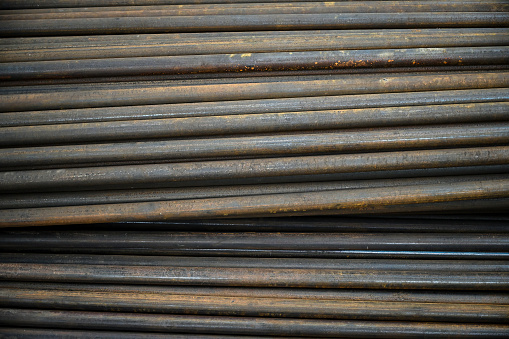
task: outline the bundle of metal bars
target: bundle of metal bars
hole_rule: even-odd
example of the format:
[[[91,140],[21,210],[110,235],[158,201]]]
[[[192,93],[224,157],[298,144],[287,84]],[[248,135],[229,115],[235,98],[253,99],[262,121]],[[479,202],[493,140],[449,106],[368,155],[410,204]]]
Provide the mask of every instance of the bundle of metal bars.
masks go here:
[[[202,220],[162,223],[132,223],[52,228],[6,229],[0,233],[0,326],[5,338],[158,338],[157,333],[174,333],[176,338],[255,337],[372,337],[376,338],[413,337],[506,337],[509,333],[508,317],[509,311],[509,223],[506,215],[482,214],[415,217],[367,218],[319,217],[239,219],[227,221]]]
[[[340,337],[509,336],[509,251],[509,222],[504,214],[509,206],[509,2],[505,0],[358,1],[192,0],[39,0],[2,0],[0,8],[0,227],[49,226],[43,229],[5,229],[0,238],[0,336],[25,338],[86,337],[158,337],[157,332],[173,333],[173,337],[262,336]]]

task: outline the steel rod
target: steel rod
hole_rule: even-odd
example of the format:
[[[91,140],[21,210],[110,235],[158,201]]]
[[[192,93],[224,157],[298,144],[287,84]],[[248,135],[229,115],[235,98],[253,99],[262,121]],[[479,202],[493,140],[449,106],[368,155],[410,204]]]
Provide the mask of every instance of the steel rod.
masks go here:
[[[95,107],[179,103],[282,98],[344,95],[349,94],[370,94],[394,92],[407,92],[509,87],[509,72],[483,72],[479,73],[428,74],[424,75],[389,74],[336,76],[327,80],[299,81],[285,81],[279,82],[212,85],[184,86],[176,88],[165,86],[160,86],[156,83],[149,86],[138,84],[129,88],[118,88],[100,89],[91,87],[81,88],[77,85],[72,92],[57,89],[46,85],[42,91],[27,88],[17,89],[18,93],[10,93],[2,89],[0,96],[0,112]]]
[[[327,182],[304,182],[279,184],[211,186],[207,187],[163,188],[119,190],[109,190],[49,193],[11,194],[0,195],[0,209],[88,205],[169,200],[227,197],[268,194],[296,193],[315,192],[333,190],[400,186],[405,185],[448,184],[460,182],[487,180],[501,180],[507,178],[507,174],[481,174],[483,175],[465,176],[429,177],[371,180],[358,180]],[[222,227],[235,225],[235,221],[224,221],[216,223]],[[248,226],[258,227],[257,222]],[[478,202],[481,208],[485,207],[482,203]],[[281,226],[281,221],[275,223]],[[271,225],[272,220],[266,225]],[[304,227],[302,223],[298,227]],[[441,224],[442,228],[447,226]],[[313,224],[319,221],[314,220]]]
[[[5,280],[57,282],[112,283],[170,285],[244,286],[249,287],[293,287],[316,288],[342,288],[427,289],[492,290],[507,290],[509,286],[509,273],[494,272],[481,272],[469,273],[463,272],[379,271],[319,269],[230,268],[188,267],[172,267],[100,265],[28,264],[14,264],[0,263],[0,279]]]
[[[0,63],[0,79],[7,80],[25,80],[45,78],[61,78],[107,76],[125,76],[149,74],[172,74],[257,71],[279,71],[309,69],[396,67],[450,65],[489,65],[506,64],[509,60],[509,47],[499,46],[497,47],[458,47],[436,48],[401,49],[347,50],[290,52],[198,55],[141,57],[123,58],[64,60]]]
[[[95,339],[99,338],[108,339],[186,339],[194,338],[199,339],[218,339],[229,338],[252,339],[276,339],[281,337],[264,336],[214,335],[204,335],[194,334],[190,335],[182,334],[168,334],[170,333],[161,334],[150,332],[138,332],[110,331],[64,330],[52,328],[51,329],[43,328],[29,328],[1,327],[0,334],[9,338],[26,339]]]
[[[243,317],[196,316],[174,315],[156,315],[129,313],[68,311],[57,311],[2,308],[0,312],[0,324],[10,326],[35,326],[79,329],[145,331],[187,333],[270,335],[286,335],[336,337],[340,336],[386,338],[392,337],[405,338],[425,335],[431,331],[437,337],[461,336],[467,338],[483,336],[506,337],[509,333],[509,326],[500,324],[452,324],[444,323],[357,321],[305,319],[296,320],[280,319],[270,319]]]
[[[392,270],[411,271],[479,272],[509,272],[509,263],[502,261],[448,260],[425,260],[371,259],[349,259],[271,258],[194,257],[176,256],[142,256],[108,255],[62,254],[22,253],[0,253],[0,262],[5,263],[34,264],[61,264],[84,265],[117,265],[189,267],[225,267],[248,268],[276,268],[309,269],[373,270],[388,271]]]
[[[366,249],[381,250],[436,251],[502,251],[507,249],[508,237],[506,233],[467,233],[463,234],[451,233],[389,233],[278,233],[266,232],[252,233],[248,232],[236,233],[176,232],[133,232],[97,231],[92,232],[80,231],[32,231],[3,230],[0,244],[2,251],[23,251],[42,252],[67,250],[73,253],[92,253],[160,255],[174,253],[183,253],[188,250],[199,249],[211,250],[215,249],[306,250],[359,250]]]
[[[242,117],[249,119],[252,127],[256,117],[248,116],[252,114],[262,114],[260,120],[289,116],[298,116],[290,112],[299,112],[299,116],[307,116],[311,120],[325,119],[328,115],[338,113],[334,110],[343,110],[341,118],[346,120],[346,109],[355,109],[357,115],[363,109],[380,107],[421,106],[429,105],[468,104],[509,101],[509,90],[502,88],[485,89],[434,91],[399,93],[373,94],[272,99],[229,101],[208,103],[194,103],[111,107],[105,108],[67,109],[62,110],[3,113],[0,122],[0,127],[11,127],[29,125],[47,125],[67,123],[79,123],[109,121],[154,119],[230,116],[228,120],[235,119],[238,127]],[[504,120],[506,116],[497,114],[489,114],[489,105],[484,105],[483,114],[467,115],[470,110],[464,109],[453,115],[434,114],[431,120],[422,120],[423,124],[444,123],[451,123]],[[196,120],[191,124],[197,129],[212,122],[214,117],[202,120]],[[190,120],[172,120],[172,124],[176,124]],[[412,120],[412,124],[418,124],[419,120]],[[242,115],[241,118],[234,118],[233,115]],[[370,114],[375,115],[376,110],[372,110]],[[165,122],[159,119],[159,123]]]
[[[186,295],[242,297],[300,299],[325,300],[381,301],[394,302],[413,302],[465,304],[493,304],[508,305],[509,295],[504,292],[495,292],[477,291],[473,293],[466,291],[393,290],[342,289],[308,289],[286,288],[263,288],[229,287],[178,286],[132,285],[92,284],[59,283],[25,282],[4,281],[0,283],[0,288],[9,289],[55,290],[109,293],[136,293],[160,295]]]
[[[0,8],[12,10],[17,9],[38,9],[43,8],[47,9],[56,8],[72,8],[89,7],[122,6],[133,6],[133,2],[129,0],[116,0],[112,1],[96,0],[83,0],[85,1],[69,0],[65,1],[59,0],[43,0],[35,4],[21,0],[5,0]],[[173,5],[215,4],[239,4],[250,3],[254,4],[259,3],[279,3],[278,1],[272,0],[142,0],[136,2],[136,6]],[[290,4],[299,3],[310,3],[321,2],[321,0],[286,0],[285,2]],[[506,3],[502,0],[486,0],[481,3],[495,3],[493,4]],[[480,2],[476,0],[461,0],[460,2],[467,4]],[[429,1],[434,3],[449,2],[444,0],[425,0],[424,3]],[[339,3],[356,0],[338,0]],[[376,0],[379,1],[394,1],[392,0]],[[372,0],[363,0],[367,2]]]
[[[393,1],[375,2],[371,1],[339,2],[318,2],[302,3],[296,2],[259,4],[255,3],[213,4],[187,5],[122,6],[91,8],[74,8],[54,10],[50,9],[24,10],[12,10],[0,16],[0,20],[23,20],[44,19],[49,20],[66,18],[121,17],[170,16],[179,16],[186,15],[190,16],[203,15],[235,15],[286,14],[337,13],[380,13],[403,12],[505,12],[509,10],[506,4],[499,3],[465,2],[461,1],[441,2]]]
[[[0,128],[0,147],[20,146],[110,141],[115,140],[136,140],[135,143],[43,147],[1,150],[0,167],[32,165],[42,165],[50,163],[82,163],[100,161],[162,160],[272,154],[296,154],[330,152],[352,152],[380,150],[487,145],[507,142],[507,122],[388,128],[348,131],[333,131],[339,129],[437,124],[441,121],[475,120],[495,119],[509,121],[509,102],[488,103],[418,106],[296,112],[284,113],[247,114],[222,116],[118,121],[90,123],[8,127]],[[139,142],[147,138],[177,138],[197,136],[220,136],[245,133],[274,133],[270,135],[196,139]],[[280,132],[306,131],[298,134],[280,134]],[[315,133],[308,132],[322,129],[327,131]]]
[[[0,192],[10,192],[22,190],[29,191],[53,189],[57,184],[59,188],[73,188],[106,185],[121,185],[127,182],[131,185],[142,184],[161,184],[169,182],[223,179],[233,179],[280,176],[364,172],[390,170],[486,165],[504,165],[509,161],[509,146],[484,147],[411,151],[367,153],[317,156],[247,159],[240,162],[235,160],[193,162],[143,165],[94,167],[23,171],[0,172]],[[496,198],[500,196],[485,196],[485,198]]]
[[[121,17],[113,19],[93,18],[62,19],[50,20],[3,20],[0,29],[0,36],[6,37],[23,36],[74,35],[142,33],[204,32],[214,31],[289,30],[328,29],[367,29],[390,28],[435,28],[474,27],[507,27],[509,23],[509,17],[506,13],[482,12],[421,12],[417,13],[334,13],[312,14],[285,14],[284,16],[276,14],[248,15],[161,16],[155,17]]]
[[[190,314],[236,316],[337,319],[419,321],[508,323],[509,306],[504,305],[428,303],[336,300],[284,299],[214,296],[160,295],[136,293],[129,294],[125,293],[45,290],[15,289],[0,289],[0,301],[4,307],[27,308],[35,306],[45,309],[63,309],[97,311]]]

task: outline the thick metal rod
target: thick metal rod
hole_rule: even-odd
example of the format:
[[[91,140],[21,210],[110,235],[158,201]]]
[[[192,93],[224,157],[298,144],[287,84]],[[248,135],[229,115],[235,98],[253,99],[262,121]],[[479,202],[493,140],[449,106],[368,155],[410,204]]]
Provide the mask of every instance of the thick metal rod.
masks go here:
[[[462,29],[424,30],[417,32],[413,30],[387,30],[382,33],[367,31],[360,33],[356,31],[331,31],[319,31],[314,34],[302,34],[284,35],[267,33],[266,36],[228,37],[194,37],[185,39],[179,35],[162,35],[161,40],[150,40],[126,38],[101,42],[94,41],[51,43],[38,43],[27,44],[26,39],[19,39],[20,45],[3,45],[0,57],[0,62],[17,62],[82,59],[170,56],[200,54],[218,54],[233,53],[244,54],[249,53],[288,52],[322,50],[332,50],[400,48],[437,48],[493,46],[503,46],[509,44],[509,35],[506,30],[498,28],[490,29]]]
[[[142,256],[108,255],[66,254],[20,253],[0,253],[0,262],[4,263],[43,264],[101,265],[167,266],[180,267],[225,267],[248,268],[279,268],[302,269],[330,269],[353,270],[372,270],[387,271],[391,270],[410,271],[435,271],[458,272],[509,272],[509,263],[501,261],[451,260],[407,260],[389,259],[331,259],[297,258],[256,258],[206,257],[164,256]]]
[[[419,208],[420,203],[442,202],[459,200],[486,199],[502,197],[509,197],[509,184],[507,180],[486,181],[458,183],[447,185],[428,185],[402,186],[386,188],[374,188],[317,192],[264,195],[187,200],[97,205],[37,208],[33,209],[16,209],[0,210],[0,227],[58,225],[89,223],[132,221],[160,221],[176,219],[182,219],[238,217],[267,216],[267,214],[296,215],[325,214],[329,211],[335,214],[350,214],[361,211],[378,212],[391,211],[391,206],[408,205],[407,213]]]
[[[16,289],[0,289],[0,301],[3,307],[28,308],[35,306],[45,309],[57,309],[99,311],[187,314],[235,316],[272,317],[368,320],[427,321],[448,322],[469,322],[508,323],[509,305],[499,305],[434,303],[332,300],[255,298],[247,297],[168,295],[160,295],[137,293],[110,293],[75,291]]]
[[[93,142],[116,140],[136,140],[136,142],[107,144],[0,149],[0,167],[73,163],[184,159],[254,155],[304,154],[309,153],[375,151],[382,150],[443,147],[476,146],[506,143],[509,136],[507,122],[445,125],[414,127],[384,128],[352,131],[333,131],[339,129],[398,126],[436,123],[440,120],[453,120],[476,116],[482,121],[485,114],[500,120],[509,120],[509,102],[490,103],[395,107],[328,111],[316,111],[185,118],[156,119],[128,121],[8,127],[0,128],[0,147]],[[140,142],[146,138],[177,138],[197,136],[219,136],[246,133],[278,133],[267,136],[251,136]],[[298,134],[279,134],[279,132],[306,131]],[[326,129],[320,133],[305,132]]]
[[[451,233],[317,233],[283,233],[257,232],[225,233],[154,231],[145,232],[85,231],[32,231],[4,230],[0,239],[0,248],[4,251],[58,252],[75,253],[166,255],[184,255],[191,250],[218,250],[239,249],[267,251],[284,250],[334,251],[371,249],[381,251],[387,250],[418,251],[480,251],[494,252],[507,250],[508,237],[507,233],[467,233],[463,234]]]
[[[133,313],[95,312],[73,311],[57,311],[1,308],[0,313],[0,324],[10,326],[31,326],[118,331],[118,330],[187,333],[270,335],[278,335],[328,337],[346,337],[398,338],[421,337],[430,333],[439,338],[449,338],[453,336],[460,336],[464,338],[472,338],[481,336],[506,337],[509,333],[509,326],[501,324],[462,324],[407,322],[358,321],[306,319],[293,320],[287,319],[270,319],[242,317],[197,316],[183,315],[160,315]]]
[[[118,17],[181,16],[214,15],[249,15],[272,14],[301,14],[324,13],[380,13],[403,12],[505,12],[509,10],[508,4],[489,2],[490,3],[456,1],[446,2],[426,1],[392,1],[376,2],[372,1],[338,2],[321,2],[317,1],[310,3],[293,2],[264,4],[250,3],[216,4],[187,5],[125,6],[91,8],[75,8],[54,10],[50,9],[24,10],[12,10],[0,16],[0,20],[6,20],[63,19],[105,17],[111,18]]]
[[[169,200],[210,198],[268,194],[296,193],[315,192],[331,190],[403,186],[407,185],[448,184],[460,182],[487,180],[499,180],[507,178],[507,174],[481,174],[483,175],[465,176],[428,177],[394,179],[366,180],[354,180],[330,182],[304,182],[280,184],[238,185],[199,187],[136,189],[125,190],[64,192],[54,193],[6,194],[0,195],[0,209],[88,205]],[[215,222],[222,227],[235,225],[235,221]],[[260,226],[260,220],[248,226],[256,227]],[[280,226],[288,220],[274,223]],[[477,201],[480,208],[484,208],[482,202]],[[265,225],[271,225],[275,221],[270,221]],[[314,220],[311,224],[315,224],[320,220]],[[492,206],[496,206],[496,203],[491,202]],[[298,227],[304,227],[301,222]],[[442,228],[447,226],[441,224]]]
[[[392,170],[489,165],[507,164],[509,160],[509,146],[486,147],[390,152],[293,157],[250,159],[240,161],[232,160],[121,166],[92,167],[43,170],[0,172],[0,192],[10,192],[22,190],[31,191],[53,189],[58,185],[59,189],[108,185],[112,186],[124,184],[128,181],[129,185],[144,184],[162,184],[166,182],[193,181],[220,179],[233,179],[280,176],[363,172]],[[485,196],[485,198],[494,198],[506,196]]]
[[[258,287],[294,287],[313,288],[412,289],[439,289],[478,290],[507,290],[509,286],[509,273],[493,272],[477,272],[473,273],[459,272],[444,272],[352,270],[316,269],[235,268],[189,267],[121,266],[97,265],[33,264],[14,264],[0,263],[0,280],[91,283],[119,283],[136,284],[181,285],[235,286]]]
[[[198,231],[253,232],[382,232],[405,232],[414,233],[418,232],[451,233],[481,233],[486,232],[505,233],[509,232],[509,224],[506,219],[497,215],[479,215],[475,217],[471,214],[465,214],[463,218],[457,218],[462,215],[452,215],[427,214],[426,216],[420,215],[396,216],[387,215],[374,216],[370,215],[359,217],[347,217],[321,216],[309,217],[269,218],[211,219],[159,222],[111,224],[107,226],[97,225],[104,228],[111,227],[117,230],[128,231],[153,230],[162,231]]]
[[[20,9],[38,9],[42,8],[46,9],[57,8],[69,8],[69,10],[82,7],[105,7],[105,10],[109,10],[107,6],[112,6],[114,11],[114,6],[133,6],[132,0],[113,0],[109,1],[99,0],[42,0],[35,4],[21,0],[4,0],[0,9],[7,9],[11,10]],[[279,0],[169,0],[137,0],[135,6],[175,5],[232,4],[239,4],[250,3],[254,4],[261,3],[275,3],[280,5]],[[296,3],[310,3],[321,2],[321,0],[285,0],[290,5]],[[483,3],[504,4],[504,0],[484,0]],[[424,3],[428,2],[437,3],[444,2],[449,3],[449,1],[441,0],[425,0]],[[477,0],[462,0],[458,2],[467,4],[472,3],[477,3]],[[356,0],[337,0],[338,3],[342,3]],[[381,0],[381,1],[388,2],[393,0]],[[363,0],[367,2],[372,0]]]
[[[196,103],[115,107],[101,108],[69,109],[62,110],[3,113],[0,122],[0,127],[11,127],[29,125],[46,125],[66,123],[79,123],[109,121],[200,117],[229,115],[230,119],[212,118],[201,120],[172,120],[172,125],[189,121],[197,129],[221,119],[223,123],[223,129],[231,125],[225,125],[224,120],[230,121],[236,119],[235,127],[240,125],[240,118],[249,119],[252,127],[256,119],[250,114],[260,114],[260,120],[275,119],[278,123],[282,123],[277,117],[293,117],[290,121],[296,121],[298,116],[309,117],[309,121],[321,121],[331,115],[337,114],[337,110],[343,110],[341,116],[343,121],[348,120],[347,109],[355,109],[355,114],[359,114],[359,109],[382,107],[416,106],[458,104],[468,104],[509,101],[509,90],[504,88],[434,91],[399,93],[373,94],[272,99],[228,101],[208,103]],[[413,117],[411,124],[455,123],[506,120],[506,114],[490,113],[489,105],[484,105],[483,114],[476,114],[474,110],[466,108],[454,114],[437,114],[431,115],[431,111],[426,112],[430,119]],[[370,110],[371,115],[375,117],[377,110]],[[234,118],[233,115],[243,115],[239,118]],[[385,122],[392,116],[385,116]],[[292,115],[291,112],[300,112]],[[164,123],[163,119],[157,122]]]
[[[60,78],[110,76],[125,76],[149,74],[172,74],[255,71],[279,71],[309,69],[396,67],[451,65],[491,65],[506,64],[509,60],[509,47],[499,46],[497,47],[457,47],[435,48],[398,49],[348,50],[291,52],[191,55],[96,59],[62,60],[23,62],[0,63],[0,79],[7,80],[26,80],[46,78]]]
[[[135,332],[113,331],[62,330],[53,328],[49,329],[45,328],[27,328],[5,327],[1,327],[0,334],[8,338],[25,339],[95,339],[99,338],[106,339],[189,339],[193,338],[200,339],[224,339],[228,338],[253,339],[272,339],[289,338],[287,337],[258,336],[220,335],[206,335],[194,334],[190,335],[182,334],[168,334],[170,333],[161,334],[150,332]]]
[[[5,37],[18,36],[77,35],[110,34],[141,33],[163,33],[224,31],[289,30],[332,29],[421,28],[488,27],[507,27],[509,23],[509,16],[505,13],[483,12],[420,12],[418,13],[334,13],[312,14],[298,14],[226,15],[178,16],[138,17],[96,18],[61,19],[53,20],[3,20],[0,29],[0,35]]]
[[[58,86],[45,86],[39,89],[33,88],[17,88],[0,90],[0,112],[55,109],[158,104],[241,100],[344,95],[349,94],[370,94],[394,92],[406,92],[509,87],[509,72],[453,73],[452,74],[437,73],[433,74],[391,74],[341,75],[330,77],[326,80],[294,81],[289,80],[285,81],[257,83],[258,82],[228,84],[184,86],[174,87],[157,83],[144,86],[140,84],[132,85],[125,88],[120,84],[113,84],[108,88],[100,88],[96,85],[74,85],[70,91],[62,89]]]
[[[477,291],[473,293],[466,291],[395,290],[340,289],[318,289],[274,288],[221,287],[189,286],[125,285],[97,284],[54,283],[32,282],[22,282],[4,281],[0,283],[0,288],[7,289],[58,290],[80,292],[78,291],[108,293],[136,293],[160,295],[188,295],[240,297],[297,299],[328,300],[376,301],[399,302],[415,302],[465,304],[482,304],[507,305],[509,301],[509,295],[505,292],[495,292]]]

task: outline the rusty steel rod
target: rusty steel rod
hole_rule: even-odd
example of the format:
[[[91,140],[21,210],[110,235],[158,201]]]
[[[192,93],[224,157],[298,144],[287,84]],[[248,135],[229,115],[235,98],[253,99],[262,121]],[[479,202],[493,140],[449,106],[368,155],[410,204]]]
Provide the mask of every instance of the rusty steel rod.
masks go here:
[[[4,51],[11,50],[23,50],[28,48],[39,49],[46,49],[75,48],[81,46],[98,47],[140,45],[140,46],[161,44],[166,45],[172,45],[182,43],[188,44],[203,43],[209,46],[213,41],[224,42],[229,38],[235,43],[247,39],[253,41],[269,39],[301,38],[305,40],[310,40],[312,36],[323,37],[327,36],[334,39],[343,34],[346,40],[337,42],[343,44],[348,43],[353,37],[362,37],[368,40],[395,37],[408,36],[409,40],[413,36],[423,38],[431,36],[450,37],[454,32],[458,33],[458,38],[462,39],[459,32],[473,38],[481,33],[486,34],[489,42],[492,35],[505,36],[505,28],[484,28],[451,28],[429,29],[424,28],[417,31],[408,29],[386,29],[382,30],[376,29],[336,30],[332,29],[320,30],[290,31],[256,31],[185,33],[149,34],[96,35],[82,36],[58,36],[5,38],[0,40],[0,50]],[[338,45],[343,47],[350,46],[357,46],[374,47],[366,42],[356,41],[353,45]],[[404,43],[393,40],[392,43]]]
[[[28,282],[1,281],[0,285],[1,289],[17,289],[78,291],[106,293],[135,293],[161,295],[187,295],[239,297],[272,298],[295,299],[371,301],[406,302],[445,303],[460,304],[482,304],[507,305],[509,300],[509,293],[497,291],[478,291],[474,294],[468,291],[451,291],[407,290],[378,290],[356,289],[313,289],[291,288],[264,288],[230,287],[177,286],[133,285],[91,284],[59,283]]]
[[[160,184],[183,181],[193,181],[223,179],[231,180],[233,179],[280,176],[363,172],[393,170],[439,168],[484,165],[503,165],[509,162],[509,146],[486,147],[390,152],[291,157],[251,159],[246,159],[240,162],[236,160],[210,161],[141,165],[74,168],[43,170],[0,172],[0,192],[10,192],[22,190],[31,191],[53,189],[57,184],[60,189],[69,188],[80,188],[106,185],[113,186],[127,183],[131,185],[142,184]],[[483,198],[498,198],[497,192],[496,196],[486,196]]]
[[[391,212],[393,206],[404,205],[407,212],[419,211],[419,204],[423,204],[461,200],[489,199],[508,196],[507,180],[487,180],[476,182],[461,182],[448,185],[421,185],[384,188],[373,188],[316,192],[263,195],[186,200],[79,206],[53,207],[30,209],[14,209],[0,210],[1,227],[23,226],[62,225],[68,224],[131,221],[162,221],[170,219],[187,219],[206,218],[267,216],[275,214],[284,215],[311,215],[332,213],[337,214],[350,214],[361,211],[367,213]],[[505,199],[502,206],[507,204]]]
[[[332,50],[406,48],[439,48],[493,46],[503,46],[509,44],[509,34],[503,29],[464,29],[424,30],[424,32],[405,31],[373,32],[342,31],[332,34],[327,31],[320,31],[316,34],[274,35],[268,34],[262,37],[250,36],[236,38],[231,36],[214,38],[206,36],[200,39],[196,37],[186,39],[171,35],[165,35],[158,40],[133,40],[125,38],[121,40],[100,42],[92,41],[52,43],[37,43],[27,44],[26,39],[19,39],[20,45],[3,45],[0,57],[0,62],[19,62],[82,59],[144,57],[189,55],[198,54],[218,54],[233,53],[244,54],[251,53],[288,52],[322,50]]]
[[[0,90],[0,112],[78,108],[183,103],[240,100],[288,98],[356,94],[372,94],[381,93],[472,89],[509,87],[509,72],[457,73],[413,74],[340,75],[329,77],[325,80],[296,81],[262,82],[208,85],[201,85],[172,87],[164,84],[154,83],[149,86],[140,84],[132,84],[126,88],[114,84],[109,88],[73,85],[71,91],[62,89],[58,86],[45,86],[39,89],[26,87],[22,88],[4,89]]]
[[[188,314],[237,316],[339,319],[419,321],[508,323],[509,305],[464,304],[372,301],[294,299],[214,296],[160,295],[137,293],[127,293],[46,290],[12,289],[0,289],[0,301],[3,307],[28,308],[35,305],[39,308],[48,309],[130,312]]]
[[[276,118],[292,116],[291,121],[298,121],[297,117],[308,117],[308,123],[315,121],[313,128],[317,128],[316,124],[331,115],[337,114],[337,110],[342,110],[341,115],[342,122],[348,120],[347,109],[354,110],[356,116],[360,113],[360,109],[408,106],[443,105],[458,104],[469,105],[481,103],[509,101],[509,90],[505,88],[486,89],[392,93],[293,98],[228,101],[218,102],[157,105],[127,106],[100,108],[71,109],[42,111],[33,111],[9,113],[2,113],[0,121],[0,127],[11,127],[29,125],[47,125],[67,123],[80,123],[110,121],[156,119],[231,116],[227,121],[235,120],[235,126],[240,126],[243,118],[249,120],[254,130],[256,119],[250,114],[261,114],[258,120],[273,119],[271,125],[277,123],[283,123]],[[484,105],[483,114],[466,114],[473,111],[465,108],[454,114],[437,114],[431,115],[431,111],[425,112],[429,119],[414,117],[410,124],[455,123],[506,120],[505,114],[490,114],[489,105]],[[172,125],[189,121],[195,130],[221,119],[209,118],[202,120],[172,120]],[[222,130],[229,127],[222,118]],[[376,110],[370,110],[371,116],[376,116]],[[392,116],[385,116],[383,121],[387,121]],[[235,119],[233,115],[243,116]],[[298,114],[289,115],[293,112],[300,112]],[[164,119],[157,122],[164,123]]]
[[[132,6],[62,8],[62,9],[11,10],[0,16],[0,20],[8,20],[59,19],[105,17],[126,17],[204,15],[236,15],[285,14],[337,13],[380,13],[403,12],[507,12],[509,8],[507,4],[492,2],[485,3],[481,2],[470,2],[458,1],[442,2],[430,1],[426,2],[418,1],[391,1],[377,2],[370,1],[340,2],[321,2],[317,1],[311,3],[291,2],[258,4],[254,3],[208,4],[178,6],[174,5]]]
[[[46,9],[61,8],[71,10],[70,8],[93,7],[89,10],[95,10],[94,7],[104,7],[105,10],[108,10],[108,6],[114,7],[111,10],[118,6],[133,6],[133,0],[114,0],[110,1],[98,0],[85,0],[81,1],[75,0],[42,0],[35,4],[21,0],[5,0],[0,8],[12,10],[21,9],[27,10],[34,9]],[[173,5],[224,4],[232,5],[236,4],[243,5],[247,3],[256,4],[265,3],[283,6],[285,2],[290,6],[296,3],[319,3],[323,0],[286,0],[282,5],[279,1],[273,0],[137,0],[135,6]],[[481,3],[503,4],[505,0],[485,0]],[[427,3],[428,1],[432,3],[452,2],[448,0],[426,0],[419,3]],[[460,2],[466,4],[480,2],[477,0],[456,0],[453,2]],[[355,0],[339,0],[336,2],[342,3],[349,1],[360,2]],[[392,2],[394,0],[375,0],[377,1]],[[364,2],[370,2],[373,0],[361,0]]]
[[[509,273],[503,272],[444,272],[356,270],[322,269],[287,269],[265,268],[168,267],[152,266],[88,265],[43,264],[16,264],[0,263],[0,280],[91,283],[117,283],[167,285],[245,286],[250,287],[292,287],[315,288],[352,288],[371,289],[375,288],[394,289],[427,289],[490,290],[507,290],[509,286]]]
[[[0,88],[24,86],[44,86],[82,84],[122,83],[137,82],[170,81],[174,83],[180,81],[222,79],[246,79],[256,80],[269,77],[285,77],[287,81],[291,76],[304,76],[308,77],[315,76],[353,75],[366,74],[379,74],[387,72],[387,68],[337,68],[335,69],[325,69],[278,71],[254,72],[207,73],[195,73],[164,75],[165,74],[129,76],[76,78],[60,78],[10,81],[0,82]],[[507,71],[509,67],[508,63],[498,65],[479,65],[449,66],[445,65],[433,66],[428,66],[394,67],[390,68],[392,74],[405,73],[419,73],[423,74],[433,72],[478,72],[485,71],[489,72],[498,71]]]
[[[86,329],[117,331],[118,330],[187,333],[270,335],[278,335],[326,337],[342,337],[403,338],[423,336],[431,332],[438,338],[449,338],[453,336],[460,336],[466,338],[472,338],[481,336],[506,337],[509,333],[509,326],[502,324],[459,324],[424,322],[363,321],[330,320],[308,319],[268,319],[248,317],[230,317],[179,315],[161,315],[128,313],[69,311],[61,311],[2,308],[0,312],[0,324],[10,326],[35,326],[55,328]]]
[[[274,154],[297,154],[327,152],[345,152],[436,147],[478,146],[507,142],[507,122],[501,122],[509,120],[509,102],[484,103],[397,107],[257,114],[246,114],[222,116],[116,121],[90,123],[8,127],[0,128],[0,147],[93,142],[102,142],[114,140],[136,140],[136,143],[44,147],[1,150],[0,167],[47,164],[52,163],[83,163],[95,161],[117,161],[165,159],[183,159],[232,156]],[[333,131],[339,129],[416,125],[432,123],[437,125],[441,121],[458,121],[476,116],[481,120],[492,118],[502,121],[495,123],[462,124],[375,129],[367,131],[359,130]],[[232,134],[248,134],[252,133],[274,133],[269,135],[159,141],[141,143],[142,139],[169,138],[179,138],[197,136],[222,136]],[[297,134],[280,134],[280,132],[306,131]],[[227,147],[234,147],[233,151],[228,154]],[[325,130],[319,133],[306,132],[316,130]]]
[[[143,33],[166,33],[189,32],[279,30],[339,29],[423,28],[486,27],[507,27],[509,23],[509,17],[507,13],[483,12],[420,12],[418,13],[340,13],[298,14],[224,15],[175,16],[139,17],[97,18],[85,18],[46,20],[42,19],[30,20],[3,20],[0,29],[0,36],[6,37],[25,36],[72,35]]]
[[[84,330],[65,330],[53,328],[27,328],[5,327],[0,327],[0,334],[8,338],[27,339],[95,339],[99,338],[108,339],[188,339],[192,338],[201,339],[224,339],[229,338],[252,339],[269,339],[290,338],[288,337],[259,336],[223,335],[206,335],[194,334],[190,335],[182,334],[173,334],[167,333],[163,334],[150,332],[101,331],[92,330],[90,331]],[[298,337],[305,339],[307,337]]]
[[[463,176],[429,177],[370,180],[356,180],[325,182],[303,182],[280,184],[243,185],[213,186],[205,187],[163,188],[118,190],[108,190],[51,193],[9,194],[0,195],[0,209],[46,207],[105,204],[170,200],[191,199],[270,194],[315,192],[332,190],[401,186],[406,185],[447,184],[461,182],[487,180],[501,180],[507,178],[507,174],[481,174],[483,175]],[[222,227],[233,225],[236,221],[223,221]],[[314,225],[319,220],[314,220]],[[479,202],[481,209],[483,204]],[[255,222],[250,226],[256,226]]]
[[[141,57],[123,58],[64,60],[0,63],[0,79],[7,80],[25,80],[45,78],[61,78],[107,76],[125,76],[149,74],[172,74],[255,71],[279,71],[309,69],[396,67],[450,65],[489,65],[506,64],[509,60],[509,47],[498,46],[496,47],[458,47],[436,48],[401,49],[347,50],[290,52],[198,55]]]
[[[330,320],[308,319],[268,319],[248,317],[230,317],[179,315],[160,315],[133,313],[96,312],[74,311],[61,311],[2,308],[0,312],[0,324],[10,326],[37,326],[49,328],[84,329],[119,331],[117,330],[185,333],[234,334],[293,336],[334,337],[348,337],[403,338],[422,336],[432,332],[436,337],[443,338],[454,336],[461,336],[465,338],[472,338],[481,336],[506,337],[509,333],[509,326],[502,324],[458,324],[423,322],[363,321]]]

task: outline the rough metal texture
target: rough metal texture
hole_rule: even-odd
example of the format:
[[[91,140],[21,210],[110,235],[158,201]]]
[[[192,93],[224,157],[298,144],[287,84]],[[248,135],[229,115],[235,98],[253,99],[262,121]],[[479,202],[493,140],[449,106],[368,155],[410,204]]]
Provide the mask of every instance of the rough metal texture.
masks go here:
[[[255,338],[288,337],[438,338],[509,337],[509,129],[509,3],[505,0],[344,1],[204,0],[3,0],[0,6],[0,338]]]

